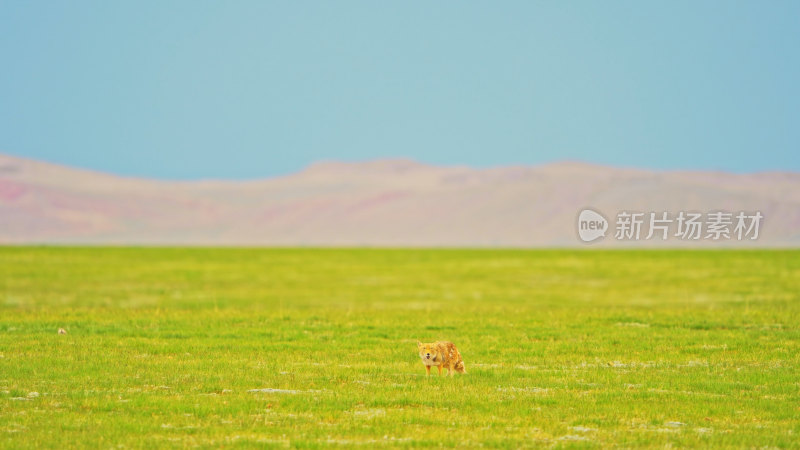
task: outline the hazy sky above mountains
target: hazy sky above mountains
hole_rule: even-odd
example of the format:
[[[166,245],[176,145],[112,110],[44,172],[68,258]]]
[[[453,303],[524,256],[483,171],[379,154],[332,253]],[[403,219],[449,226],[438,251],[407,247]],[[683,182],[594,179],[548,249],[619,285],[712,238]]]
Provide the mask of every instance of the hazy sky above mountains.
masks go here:
[[[0,152],[121,174],[165,178],[253,178],[293,172],[316,160],[405,157],[435,164],[486,166],[541,163],[570,159],[613,165],[668,169],[719,169],[739,172],[800,169],[800,1],[745,2],[695,1],[675,2],[405,2],[129,1],[23,2],[0,0]]]

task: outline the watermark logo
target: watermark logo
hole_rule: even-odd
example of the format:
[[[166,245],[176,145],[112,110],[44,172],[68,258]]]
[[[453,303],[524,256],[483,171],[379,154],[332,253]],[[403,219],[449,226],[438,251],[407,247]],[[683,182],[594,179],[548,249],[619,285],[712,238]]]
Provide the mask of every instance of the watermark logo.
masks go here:
[[[673,215],[668,212],[643,212],[621,211],[616,214],[614,237],[617,241],[662,240],[673,239],[686,241],[709,240],[713,241],[732,240],[757,240],[764,216],[758,211],[751,213],[743,211],[736,213],[721,211],[712,211],[704,213],[691,211],[681,211]],[[588,208],[580,211],[577,226],[579,238],[584,242],[593,242],[605,236],[610,224],[601,213]]]
[[[584,242],[592,242],[601,238],[605,237],[607,231],[609,227],[609,222],[603,215],[591,209],[585,209],[580,212],[578,218],[578,237]]]

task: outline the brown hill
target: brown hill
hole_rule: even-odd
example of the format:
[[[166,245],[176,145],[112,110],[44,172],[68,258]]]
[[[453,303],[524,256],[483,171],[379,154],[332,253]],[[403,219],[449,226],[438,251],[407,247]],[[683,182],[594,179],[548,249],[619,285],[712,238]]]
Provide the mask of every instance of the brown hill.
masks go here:
[[[581,208],[592,207],[611,220],[612,233],[592,246],[632,245],[711,246],[729,245],[800,246],[800,174],[783,172],[744,174],[690,171],[654,171],[606,167],[573,162],[564,162],[532,167],[503,167],[487,169],[430,166],[407,160],[381,160],[357,163],[319,162],[296,174],[255,181],[204,181],[176,182],[121,177],[8,156],[0,154],[0,243],[42,243],[361,246],[586,246],[576,238],[576,217]],[[616,213],[623,210],[649,212],[709,211],[760,211],[764,216],[758,241],[687,242],[676,238],[635,242],[614,240],[613,229]]]

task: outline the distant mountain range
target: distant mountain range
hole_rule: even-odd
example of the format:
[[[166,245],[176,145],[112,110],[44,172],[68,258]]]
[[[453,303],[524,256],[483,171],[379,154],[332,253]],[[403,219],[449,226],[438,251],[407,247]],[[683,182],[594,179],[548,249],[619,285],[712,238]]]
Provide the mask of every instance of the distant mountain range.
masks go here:
[[[655,246],[800,246],[800,173],[780,172],[741,174],[694,171],[657,171],[607,167],[575,162],[562,162],[533,167],[517,166],[485,169],[431,166],[408,160],[380,160],[355,163],[319,162],[295,174],[254,181],[167,181],[122,177],[9,156],[0,154],[0,243],[208,245],[553,247]],[[732,239],[691,241],[678,238],[644,240],[647,230],[643,228],[641,240],[616,240],[613,228],[620,211],[667,212],[674,218],[679,211],[718,212],[760,211],[764,217],[757,241]],[[577,214],[587,206],[609,218],[611,230],[600,241],[586,245],[577,238]]]

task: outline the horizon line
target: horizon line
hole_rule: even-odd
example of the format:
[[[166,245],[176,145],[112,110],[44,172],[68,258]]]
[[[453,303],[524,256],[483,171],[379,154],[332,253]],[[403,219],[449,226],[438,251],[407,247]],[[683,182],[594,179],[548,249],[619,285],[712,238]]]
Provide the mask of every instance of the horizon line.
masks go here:
[[[402,156],[369,158],[365,159],[325,158],[312,161],[297,170],[288,172],[251,178],[198,177],[194,178],[167,178],[144,175],[128,174],[37,158],[0,151],[0,158],[4,157],[70,170],[87,172],[126,179],[166,182],[190,183],[195,182],[255,182],[293,176],[319,167],[332,166],[354,167],[380,163],[404,163],[420,167],[437,169],[460,169],[476,171],[486,171],[506,169],[533,169],[551,166],[569,166],[655,173],[701,173],[735,175],[739,176],[780,174],[785,175],[800,175],[800,171],[775,169],[743,172],[712,168],[662,168],[614,165],[571,158],[557,159],[536,164],[528,163],[518,163],[477,166],[460,163],[440,164],[423,161],[410,157]],[[0,177],[5,171],[5,166],[0,166]]]

